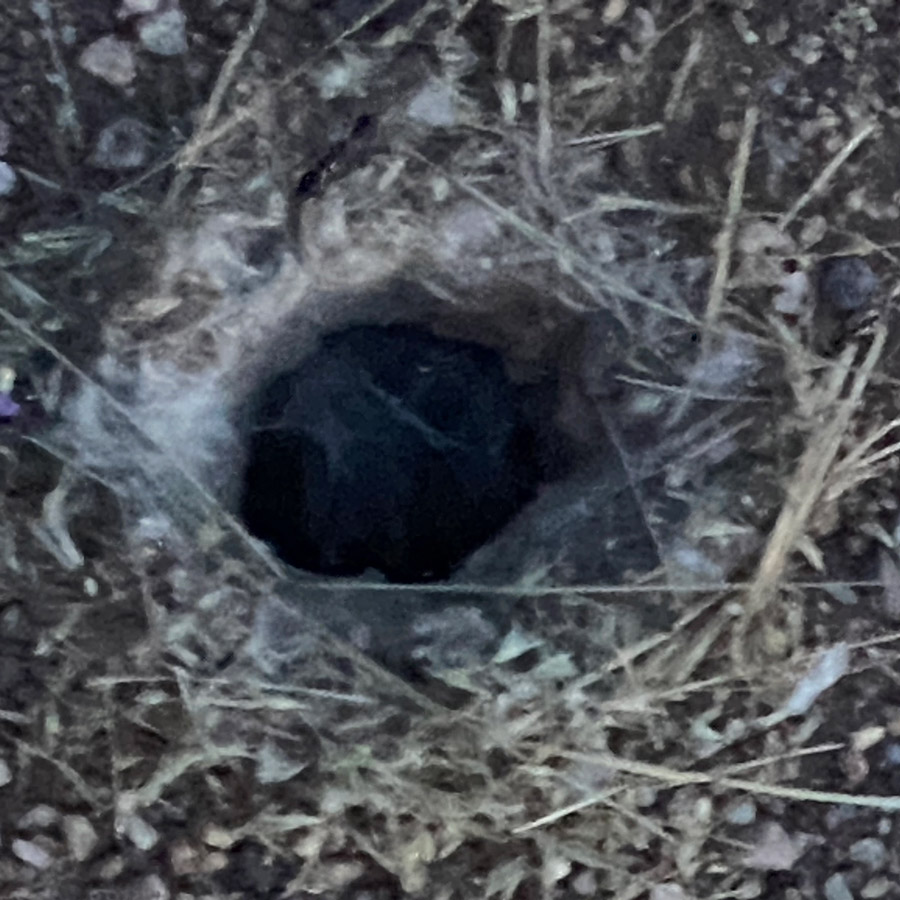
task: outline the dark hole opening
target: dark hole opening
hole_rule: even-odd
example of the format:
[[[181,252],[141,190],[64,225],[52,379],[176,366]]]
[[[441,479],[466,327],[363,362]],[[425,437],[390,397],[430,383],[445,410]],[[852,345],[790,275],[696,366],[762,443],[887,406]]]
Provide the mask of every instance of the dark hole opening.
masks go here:
[[[544,416],[536,415],[525,390],[511,383],[498,352],[473,342],[439,337],[420,327],[408,325],[356,326],[324,337],[318,349],[301,364],[265,383],[251,406],[247,461],[242,488],[241,515],[251,533],[270,544],[283,561],[298,568],[329,575],[354,576],[374,568],[396,583],[443,580],[472,552],[494,535],[535,495],[538,485],[549,477],[548,464],[559,460],[558,438]]]

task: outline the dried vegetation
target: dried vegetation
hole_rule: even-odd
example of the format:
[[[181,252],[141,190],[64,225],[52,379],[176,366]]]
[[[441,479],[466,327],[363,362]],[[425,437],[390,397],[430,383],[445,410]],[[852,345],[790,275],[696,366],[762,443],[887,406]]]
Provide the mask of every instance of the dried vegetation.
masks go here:
[[[12,0],[0,17],[0,151],[19,181],[0,201],[0,363],[17,372],[17,415],[0,424],[0,888],[6,898],[500,898],[883,897],[896,893],[900,707],[897,703],[898,538],[896,253],[898,119],[895,3],[615,0],[312,3],[272,0],[185,3],[185,46],[178,44],[178,3],[123,3],[131,11],[160,6],[167,20],[117,19],[113,4]],[[482,315],[502,284],[528,285],[549,321],[594,321],[598,359],[578,376],[609,400],[609,427],[658,546],[660,569],[620,585],[586,584],[539,566],[490,594],[514,599],[519,623],[490,662],[440,675],[446,691],[406,683],[281,599],[283,570],[245,534],[191,465],[115,376],[132,361],[173,360],[176,380],[239,364],[208,322],[238,295],[259,298],[254,265],[213,281],[211,261],[164,272],[176,246],[224,213],[289,232],[313,288],[345,291],[403,272],[457,307],[474,294]],[[863,315],[837,317],[815,302],[817,262],[832,254],[865,255],[881,279],[877,300]],[[617,620],[615,611],[643,604],[670,612],[662,629]],[[527,362],[533,334],[525,322],[492,338]],[[305,171],[320,171],[321,187],[298,208],[282,200]],[[97,156],[104,126],[128,115],[120,156]],[[363,116],[378,118],[378,136],[333,150]],[[682,505],[674,520],[656,509],[665,499]]]

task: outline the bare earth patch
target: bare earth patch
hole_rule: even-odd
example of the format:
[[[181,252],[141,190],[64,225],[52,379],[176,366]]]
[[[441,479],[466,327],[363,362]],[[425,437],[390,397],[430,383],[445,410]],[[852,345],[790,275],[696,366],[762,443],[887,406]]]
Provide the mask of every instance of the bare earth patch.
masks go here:
[[[9,0],[0,14],[0,894],[18,900],[397,898],[876,898],[899,896],[900,708],[897,695],[900,600],[898,289],[896,149],[900,144],[895,2],[725,0],[331,0]],[[310,353],[320,335],[352,323],[400,320],[499,350],[518,384],[554,388],[549,409],[583,460],[442,583],[408,585],[289,572],[234,516],[242,462],[240,415],[259,380]]]

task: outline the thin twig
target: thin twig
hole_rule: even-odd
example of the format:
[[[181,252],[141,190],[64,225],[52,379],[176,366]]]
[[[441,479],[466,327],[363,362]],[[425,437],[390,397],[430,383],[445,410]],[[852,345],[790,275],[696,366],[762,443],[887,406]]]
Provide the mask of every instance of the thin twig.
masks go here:
[[[673,79],[673,86],[664,108],[663,118],[667,121],[673,120],[680,104],[690,75],[700,58],[703,46],[703,36],[702,31],[696,30],[693,35],[687,51]]]
[[[456,583],[392,583],[381,581],[362,581],[339,578],[310,580],[298,579],[297,585],[307,590],[331,590],[345,592],[388,592],[442,595],[449,594],[528,597],[571,595],[595,595],[608,598],[661,594],[709,594],[743,592],[754,586],[754,581],[665,583],[625,585],[586,583],[576,583],[569,585],[525,585],[464,582]],[[840,588],[883,588],[882,581],[875,580],[797,581],[787,580],[779,583],[783,588],[795,590],[834,590]]]
[[[756,397],[744,395],[728,394],[719,394],[695,389],[691,387],[666,384],[647,379],[622,375],[617,375],[615,380],[625,383],[644,388],[651,392],[676,394],[680,395],[687,394],[694,398],[711,401],[772,404],[774,400],[770,397]]]
[[[663,131],[665,126],[661,123],[657,122],[642,126],[637,126],[621,130],[606,132],[596,133],[568,140],[566,144],[571,147],[587,145],[596,145],[600,148],[605,148],[628,140],[645,136]]]
[[[560,756],[584,761],[620,773],[646,778],[673,786],[703,785],[790,800],[828,804],[838,804],[879,810],[883,812],[900,812],[900,796],[878,796],[830,792],[772,784],[691,771],[680,771],[665,766],[640,762],[602,753],[594,754],[564,753]],[[556,822],[563,818],[592,806],[606,803],[621,788],[605,790],[513,829],[513,834],[521,834]]]
[[[203,151],[210,143],[209,135],[220,114],[222,106],[240,65],[253,42],[265,18],[267,10],[267,0],[255,0],[254,10],[247,25],[236,39],[223,64],[209,98],[199,118],[199,124],[194,134],[181,150],[176,160],[176,174],[164,203],[164,207],[171,210],[187,183],[189,175],[187,170],[196,165]]]
[[[717,321],[723,306],[729,277],[735,232],[741,212],[747,172],[752,145],[759,117],[759,108],[751,105],[746,111],[740,140],[733,167],[727,206],[721,229],[715,240],[716,265],[708,299],[705,320],[707,326]]]
[[[61,128],[69,131],[78,146],[82,145],[83,133],[76,106],[74,94],[65,64],[56,39],[53,20],[53,8],[49,0],[38,0],[31,5],[33,10],[42,23],[41,32],[48,45],[55,72],[55,78],[48,77],[48,81],[56,85],[62,96],[62,106],[57,112],[56,121]],[[59,148],[64,153],[64,147]]]
[[[699,205],[693,206],[645,199],[627,195],[599,194],[593,196],[591,205],[584,209],[577,210],[564,216],[561,220],[567,224],[592,215],[604,215],[625,210],[632,211],[644,211],[673,216],[708,216],[712,211],[711,207]]]
[[[599,288],[605,290],[626,302],[634,303],[653,310],[666,317],[689,323],[695,326],[700,323],[694,316],[649,299],[626,283],[605,271],[574,249],[528,222],[512,210],[499,204],[475,186],[447,174],[448,179],[460,190],[475,199],[534,243],[550,248],[555,252],[558,263],[568,270],[580,270],[596,281]]]
[[[715,773],[697,772],[684,772],[664,766],[627,759],[607,753],[560,753],[565,757],[586,761],[610,770],[662,782],[675,787],[697,784],[707,784],[722,788],[753,794],[811,803],[843,804],[888,812],[900,812],[900,796],[885,797],[868,794],[847,794],[834,791],[819,791],[782,785],[721,776]],[[514,833],[518,834],[557,820],[561,817],[597,804],[606,802],[613,793],[612,789],[608,789],[569,806],[555,814],[548,815],[515,829]]]
[[[537,17],[537,45],[536,49],[538,112],[537,162],[542,184],[548,185],[550,181],[553,141],[550,76],[550,53],[553,42],[548,0],[544,0],[541,4]]]

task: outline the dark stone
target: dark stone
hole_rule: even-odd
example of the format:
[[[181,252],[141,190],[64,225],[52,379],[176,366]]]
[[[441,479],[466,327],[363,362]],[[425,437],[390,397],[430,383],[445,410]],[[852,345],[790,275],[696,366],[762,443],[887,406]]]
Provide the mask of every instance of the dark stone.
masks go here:
[[[879,279],[867,262],[861,257],[848,256],[844,257],[834,257],[823,260],[819,267],[819,296],[824,303],[841,312],[847,313],[862,309],[870,302],[879,285]]]
[[[296,568],[351,577],[371,568],[398,582],[444,579],[468,555],[497,532],[534,494],[541,473],[536,434],[524,415],[520,394],[507,378],[500,355],[478,344],[441,338],[414,326],[359,326],[326,337],[318,350],[296,369],[278,376],[261,390],[254,407],[240,515],[253,535],[270,543],[283,560]]]
[[[282,896],[286,886],[299,870],[299,864],[292,864],[280,858],[273,858],[261,844],[252,839],[247,839],[233,847],[226,867],[215,874],[214,881],[228,894],[236,893],[264,900]]]

